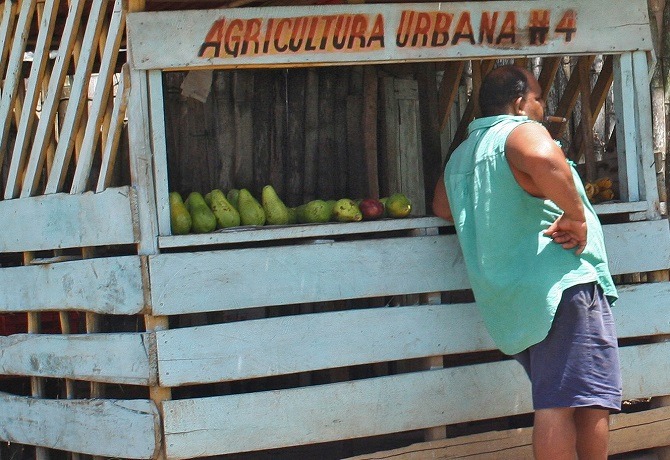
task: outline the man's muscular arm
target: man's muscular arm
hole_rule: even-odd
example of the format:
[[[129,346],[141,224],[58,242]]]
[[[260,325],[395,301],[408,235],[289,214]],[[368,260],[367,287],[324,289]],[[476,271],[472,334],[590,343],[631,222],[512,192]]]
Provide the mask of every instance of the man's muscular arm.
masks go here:
[[[506,146],[506,156],[514,174],[521,187],[531,194],[540,198],[548,198],[558,205],[564,212],[544,233],[552,239],[567,249],[577,248],[576,254],[580,254],[586,245],[587,237],[587,228],[583,205],[574,183],[571,170],[562,151],[554,141],[544,127],[535,123],[525,123],[514,129],[507,139]]]
[[[448,200],[444,179],[444,172],[438,180],[435,187],[433,199],[432,204],[432,208],[435,215],[449,221],[453,221],[452,213],[450,207]]]

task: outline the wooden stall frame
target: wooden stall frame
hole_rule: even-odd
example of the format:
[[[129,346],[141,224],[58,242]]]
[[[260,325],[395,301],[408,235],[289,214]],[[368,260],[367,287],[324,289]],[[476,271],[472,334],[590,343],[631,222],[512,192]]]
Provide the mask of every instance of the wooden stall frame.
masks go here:
[[[553,38],[542,44],[529,44],[530,38],[520,35],[519,41],[527,40],[515,48],[487,46],[483,47],[469,41],[446,47],[417,47],[409,49],[399,46],[393,31],[400,31],[407,11],[435,14],[436,5],[413,3],[410,10],[403,4],[254,8],[168,12],[138,12],[128,14],[130,64],[138,81],[130,91],[143,91],[145,84],[148,90],[148,112],[144,117],[144,123],[149,126],[158,221],[158,247],[192,246],[198,239],[203,244],[226,243],[231,234],[224,232],[205,236],[171,237],[169,221],[166,138],[163,108],[162,72],[173,70],[225,69],[269,67],[314,66],[427,61],[438,60],[457,63],[463,60],[483,57],[512,58],[526,55],[549,56],[556,54],[615,54],[615,99],[634,102],[617,105],[617,137],[624,140],[619,142],[620,174],[623,202],[597,205],[597,213],[602,214],[627,212],[631,214],[642,213],[646,219],[660,219],[659,197],[653,167],[654,158],[651,149],[651,122],[649,94],[644,89],[649,83],[648,59],[654,61],[652,45],[646,8],[634,2],[618,1],[616,5],[600,0],[587,6],[569,3],[560,7],[527,2],[518,2],[515,9],[529,15],[533,22],[536,12],[549,11],[553,12]],[[303,17],[308,19],[337,14],[354,14],[367,15],[379,23],[380,17],[384,19],[383,47],[348,53],[316,52],[223,56],[225,19],[236,19],[242,24],[274,19]],[[450,11],[462,21],[465,13],[476,19],[490,11],[505,11],[505,1],[482,5],[450,2]],[[570,21],[574,8],[580,11],[580,21],[590,21],[589,34],[558,32],[565,21]],[[621,32],[613,37],[611,32],[615,18],[596,18],[601,3],[608,3],[601,6],[626,11],[617,27]],[[171,34],[165,35],[178,14],[182,25]],[[157,44],[171,51],[163,53]],[[208,54],[213,48],[219,55]],[[447,95],[445,101],[449,102],[454,97]],[[636,17],[639,21],[622,19]]]

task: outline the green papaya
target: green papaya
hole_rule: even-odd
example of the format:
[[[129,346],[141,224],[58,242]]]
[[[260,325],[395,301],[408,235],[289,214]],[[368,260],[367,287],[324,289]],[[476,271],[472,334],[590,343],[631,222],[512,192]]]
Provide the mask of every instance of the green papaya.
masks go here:
[[[266,218],[266,224],[273,225],[286,225],[289,221],[289,214],[288,209],[276,192],[272,185],[267,185],[262,188],[261,202]]]
[[[239,210],[238,204],[239,194],[239,189],[230,189],[227,194],[226,197],[230,204],[234,207]]]
[[[302,221],[305,223],[321,223],[328,222],[331,217],[331,208],[327,202],[323,200],[317,199],[318,200],[313,200],[304,205],[301,211]]]
[[[205,200],[215,216],[217,221],[217,228],[226,228],[238,226],[240,225],[240,216],[238,212],[227,199],[223,192],[219,189],[214,189],[205,196]]]
[[[289,207],[288,210],[288,224],[295,224],[299,222],[298,217],[298,212],[297,207]]]
[[[239,191],[238,202],[238,211],[240,215],[241,225],[261,226],[265,224],[266,220],[265,212],[262,206],[251,193],[246,189],[244,188]]]
[[[201,193],[197,192],[191,192],[186,199],[185,203],[192,220],[192,229],[194,233],[206,233],[214,231],[216,228],[217,223],[216,218],[207,204]]]
[[[174,235],[182,235],[187,234],[191,231],[192,221],[191,216],[186,207],[180,194],[177,191],[169,193],[170,216],[171,226],[171,233]]]

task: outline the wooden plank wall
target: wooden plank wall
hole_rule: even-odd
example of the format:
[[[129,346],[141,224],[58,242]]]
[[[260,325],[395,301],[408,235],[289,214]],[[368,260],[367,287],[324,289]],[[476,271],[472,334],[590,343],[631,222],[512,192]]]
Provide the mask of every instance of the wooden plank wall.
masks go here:
[[[4,224],[0,237],[0,323],[7,336],[0,336],[0,439],[0,458],[22,444],[38,446],[24,453],[44,460],[54,454],[51,449],[73,452],[71,459],[83,454],[124,458],[154,458],[159,446],[159,413],[147,390],[157,379],[156,365],[150,359],[151,340],[145,333],[141,315],[145,310],[146,261],[137,255],[137,200],[122,147],[129,85],[129,72],[120,49],[124,46],[126,5],[121,0],[3,1],[0,24],[0,219]]]
[[[380,121],[397,100],[377,97],[388,81],[411,87],[412,96],[396,116],[417,140],[400,171],[416,190],[431,188],[444,152],[417,122],[448,126],[447,145],[459,137],[478,108],[467,95],[495,63],[491,60],[429,64],[160,73],[129,70],[117,53],[124,43],[126,10],[123,1],[71,0],[60,35],[55,35],[54,19],[64,0],[4,2],[0,22],[0,175],[2,187],[0,249],[0,318],[21,325],[0,341],[0,441],[36,446],[35,458],[48,458],[51,449],[100,457],[135,458],[190,458],[248,451],[251,459],[264,449],[280,449],[274,458],[324,454],[317,444],[332,441],[329,455],[339,458],[369,450],[373,438],[417,432],[420,439],[462,435],[483,425],[490,430],[530,411],[527,381],[520,367],[494,350],[473,302],[453,229],[434,218],[419,217],[394,225],[362,226],[264,230],[248,237],[202,236],[158,240],[157,222],[165,215],[165,192],[248,187],[256,194],[270,182],[291,206],[316,198],[377,196],[392,192],[389,156],[380,139],[402,131]],[[614,312],[622,341],[626,399],[644,399],[670,394],[667,378],[670,369],[666,302],[670,281],[652,274],[670,267],[670,234],[667,223],[642,203],[643,221],[635,223],[629,208],[611,213],[628,222],[605,225],[608,250],[622,296]],[[559,128],[573,157],[578,159],[587,143],[578,139],[607,103],[611,80],[633,79],[614,88],[619,96],[644,90],[642,52],[610,60],[589,89],[574,67],[587,68],[595,57],[539,60],[545,90],[562,81],[550,104],[571,122]],[[622,197],[654,200],[649,174],[638,175],[630,152],[649,148],[641,141],[620,151]],[[634,429],[640,423],[667,431],[667,409],[620,415],[615,422]],[[132,115],[130,158],[117,157],[128,106]],[[617,452],[663,445],[663,437],[649,437],[644,446],[629,437],[615,444]],[[205,102],[181,94],[192,78],[205,82]],[[625,116],[638,132],[647,128],[639,114],[648,101],[643,98]],[[30,66],[22,61],[31,33],[37,46]],[[513,437],[516,446],[527,449],[528,429]],[[358,450],[347,442],[360,438],[368,446]],[[603,127],[603,140],[609,145],[611,126]],[[661,282],[642,282],[640,271]],[[424,102],[437,92],[438,107]],[[60,324],[46,323],[56,313]],[[159,129],[164,112],[167,129]]]

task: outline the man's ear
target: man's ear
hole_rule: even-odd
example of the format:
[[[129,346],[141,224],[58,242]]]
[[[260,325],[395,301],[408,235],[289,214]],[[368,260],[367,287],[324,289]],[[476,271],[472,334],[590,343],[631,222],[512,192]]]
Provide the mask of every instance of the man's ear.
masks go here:
[[[520,96],[513,101],[513,106],[514,114],[517,115],[525,115],[525,99],[521,96]]]

